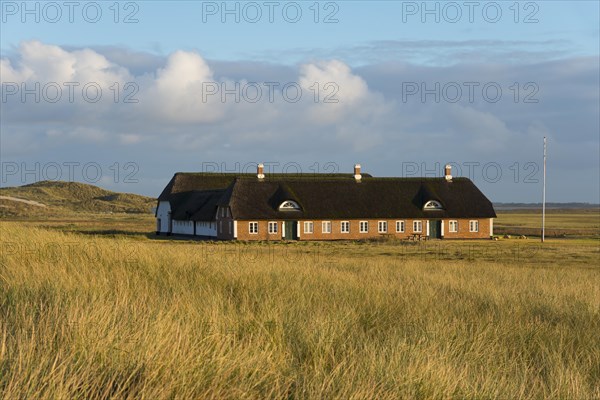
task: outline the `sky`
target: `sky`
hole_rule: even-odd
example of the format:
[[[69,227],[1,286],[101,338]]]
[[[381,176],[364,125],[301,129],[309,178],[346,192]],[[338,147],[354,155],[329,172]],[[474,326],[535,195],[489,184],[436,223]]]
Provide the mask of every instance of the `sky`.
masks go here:
[[[445,163],[451,163],[454,176],[469,176],[493,202],[541,202],[543,137],[547,137],[547,201],[600,203],[600,13],[598,1],[284,1],[96,1],[21,2],[1,0],[0,5],[0,73],[1,93],[0,126],[1,186],[14,186],[45,179],[87,182],[113,190],[157,196],[176,171],[253,172],[257,162],[264,162],[269,172],[351,172],[355,163],[374,176],[441,176]]]

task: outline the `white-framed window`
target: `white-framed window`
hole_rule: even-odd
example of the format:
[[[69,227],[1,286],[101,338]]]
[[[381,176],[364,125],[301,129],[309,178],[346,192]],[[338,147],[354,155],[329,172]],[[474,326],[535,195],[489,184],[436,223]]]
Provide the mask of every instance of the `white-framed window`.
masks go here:
[[[470,232],[478,232],[479,230],[479,221],[475,220],[471,220],[470,222],[469,220],[469,228]]]
[[[258,222],[249,222],[249,234],[258,234]],[[211,224],[212,226],[212,223]]]
[[[360,221],[359,226],[360,229],[359,230],[360,233],[367,233],[369,228],[368,225],[368,221]]]
[[[314,225],[312,221],[305,221],[304,224],[304,233],[308,234],[312,234],[314,229]]]
[[[422,221],[413,221],[413,232],[417,233],[421,233],[422,231]]]
[[[279,207],[279,209],[283,211],[286,210],[300,210],[300,206],[295,201],[287,200],[289,201],[284,201]]]
[[[458,221],[456,220],[452,220],[450,221],[449,222],[449,232],[455,233],[458,232]]]
[[[378,233],[387,233],[388,224],[387,221],[378,221]]]
[[[331,221],[323,221],[322,224],[322,233],[327,234],[331,233]]]
[[[341,221],[340,229],[341,233],[349,233],[350,231],[350,222],[348,221]]]
[[[442,204],[437,201],[433,200],[429,200],[431,201],[426,202],[423,208],[423,209],[428,210],[438,210],[443,209]]]
[[[273,221],[269,221],[271,222],[268,222],[268,233],[271,234],[276,234],[278,231],[278,223]]]
[[[399,233],[404,233],[405,231],[405,221],[396,221],[396,232]]]

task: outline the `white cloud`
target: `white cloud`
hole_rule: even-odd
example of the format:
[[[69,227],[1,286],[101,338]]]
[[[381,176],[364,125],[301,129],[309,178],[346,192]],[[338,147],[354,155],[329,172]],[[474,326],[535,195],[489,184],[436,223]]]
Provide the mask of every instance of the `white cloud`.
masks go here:
[[[358,76],[353,74],[349,66],[338,60],[332,60],[302,65],[300,69],[300,85],[313,103],[310,108],[310,115],[314,120],[330,123],[338,121],[349,113],[361,107],[369,99],[370,95],[366,82]]]
[[[0,76],[1,82],[39,82],[43,85],[50,82],[56,82],[60,84],[67,82],[75,82],[82,83],[93,82],[107,86],[115,82],[122,82],[133,79],[126,69],[110,62],[103,56],[90,49],[82,49],[69,52],[58,46],[45,44],[38,41],[22,42],[19,48],[19,62],[17,68],[13,67],[8,59],[2,59],[2,69]]]
[[[207,63],[200,55],[194,52],[177,51],[169,56],[165,68],[159,69],[156,74],[156,78],[150,89],[142,93],[143,99],[142,107],[146,107],[154,116],[173,123],[207,122],[217,120],[223,116],[224,110],[223,104],[210,97],[203,97],[203,90],[214,82],[214,75]]]

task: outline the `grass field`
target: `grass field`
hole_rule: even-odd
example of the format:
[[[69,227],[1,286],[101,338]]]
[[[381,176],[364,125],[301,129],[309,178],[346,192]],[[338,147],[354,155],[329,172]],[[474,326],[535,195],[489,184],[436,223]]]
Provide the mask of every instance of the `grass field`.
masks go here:
[[[547,211],[546,220],[546,235],[549,237],[570,237],[585,236],[598,238],[600,233],[600,209],[587,209],[567,210],[553,209]],[[541,231],[541,211],[537,210],[513,210],[498,212],[498,217],[495,221],[495,234],[530,235],[539,236]]]
[[[44,398],[219,399],[259,398],[342,399],[454,398],[551,399],[600,399],[600,250],[598,239],[550,239],[543,245],[532,239],[518,240],[406,243],[391,241],[320,243],[217,243],[157,238],[150,234],[153,218],[106,216],[92,221],[84,216],[67,220],[0,221],[0,399]]]

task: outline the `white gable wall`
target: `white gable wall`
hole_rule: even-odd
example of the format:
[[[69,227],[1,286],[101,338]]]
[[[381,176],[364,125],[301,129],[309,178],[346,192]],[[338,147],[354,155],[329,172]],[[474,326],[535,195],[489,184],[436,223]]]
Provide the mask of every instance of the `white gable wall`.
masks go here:
[[[161,233],[169,233],[169,221],[171,209],[169,201],[160,201],[158,206],[156,215],[157,221],[160,219],[160,226],[157,226],[158,231]]]

